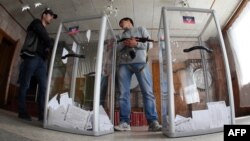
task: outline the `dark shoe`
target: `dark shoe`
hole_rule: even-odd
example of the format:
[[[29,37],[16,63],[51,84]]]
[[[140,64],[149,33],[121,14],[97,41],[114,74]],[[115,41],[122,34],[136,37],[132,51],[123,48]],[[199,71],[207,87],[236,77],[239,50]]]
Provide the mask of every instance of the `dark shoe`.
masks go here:
[[[18,118],[29,121],[33,121],[32,120],[31,116],[26,113],[19,113],[18,116]]]
[[[152,121],[149,125],[148,131],[157,132],[157,131],[161,131],[162,130],[162,126],[157,122],[159,121]]]

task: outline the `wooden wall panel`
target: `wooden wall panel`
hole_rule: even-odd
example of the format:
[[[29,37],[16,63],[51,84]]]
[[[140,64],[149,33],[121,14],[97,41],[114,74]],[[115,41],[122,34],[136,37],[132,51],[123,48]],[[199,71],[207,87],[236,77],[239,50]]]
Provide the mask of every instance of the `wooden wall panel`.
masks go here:
[[[159,119],[160,124],[161,122],[161,96],[160,81],[160,70],[159,61],[157,60],[153,61],[152,62],[152,72],[153,86],[153,90],[156,100],[156,107]]]

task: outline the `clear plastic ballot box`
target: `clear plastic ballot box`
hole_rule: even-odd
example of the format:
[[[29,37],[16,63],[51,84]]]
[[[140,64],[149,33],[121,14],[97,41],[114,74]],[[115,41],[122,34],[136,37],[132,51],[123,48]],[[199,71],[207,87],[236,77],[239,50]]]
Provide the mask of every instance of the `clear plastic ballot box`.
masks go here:
[[[114,104],[115,69],[116,39],[107,16],[101,16],[84,17],[77,19],[71,19],[61,22],[57,33],[51,58],[48,76],[48,82],[45,111],[44,128],[72,133],[97,136],[112,133],[114,132],[113,126]]]
[[[219,23],[213,10],[190,8],[174,7],[163,7],[162,10],[158,36],[159,38],[159,54],[161,86],[161,111],[163,130],[162,132],[169,137],[176,137],[198,135],[223,131],[224,124],[234,124],[235,120],[233,94],[229,66],[225,47]]]

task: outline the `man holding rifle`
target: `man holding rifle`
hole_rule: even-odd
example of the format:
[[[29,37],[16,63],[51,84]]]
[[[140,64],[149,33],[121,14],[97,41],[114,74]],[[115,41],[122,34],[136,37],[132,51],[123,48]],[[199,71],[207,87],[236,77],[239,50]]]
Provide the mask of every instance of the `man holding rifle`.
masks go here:
[[[147,62],[147,52],[149,48],[152,48],[152,40],[149,40],[150,36],[147,30],[143,27],[134,27],[134,24],[131,18],[126,17],[120,20],[119,26],[124,30],[122,34],[118,36],[118,77],[120,93],[119,101],[120,107],[120,124],[114,128],[118,131],[131,131],[130,124],[130,114],[131,110],[130,95],[130,90],[131,78],[133,74],[135,74],[139,84],[143,96],[143,100],[144,110],[149,126],[148,131],[161,131],[161,126],[158,122],[158,116],[156,110],[156,106],[155,99],[152,88],[152,80],[150,71]]]

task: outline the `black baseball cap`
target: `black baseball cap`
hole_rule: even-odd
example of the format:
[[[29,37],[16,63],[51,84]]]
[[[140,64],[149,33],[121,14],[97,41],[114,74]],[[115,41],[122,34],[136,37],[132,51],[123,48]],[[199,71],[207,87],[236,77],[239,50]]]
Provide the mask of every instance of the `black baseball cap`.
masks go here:
[[[55,20],[57,18],[57,14],[55,14],[50,8],[46,8],[43,12],[42,15],[44,14],[48,14],[52,15]]]

